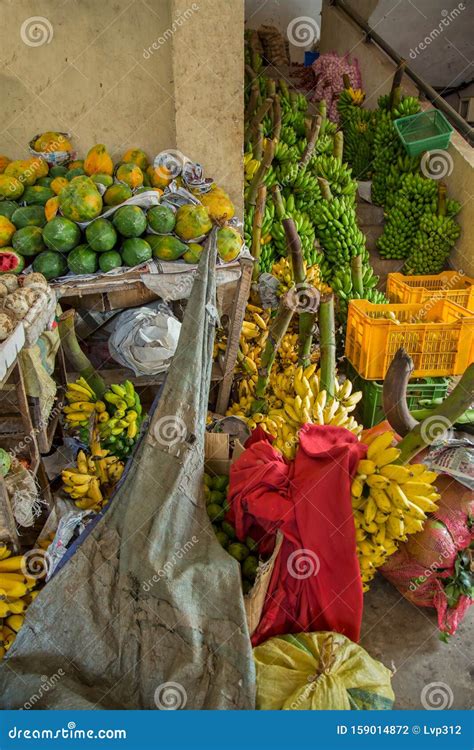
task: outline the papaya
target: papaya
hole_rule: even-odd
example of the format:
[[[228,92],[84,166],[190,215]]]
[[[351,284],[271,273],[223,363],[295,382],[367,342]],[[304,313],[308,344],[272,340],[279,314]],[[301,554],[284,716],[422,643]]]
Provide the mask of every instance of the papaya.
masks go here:
[[[203,251],[203,246],[196,243],[188,243],[186,252],[182,255],[182,259],[187,263],[191,264],[195,264],[199,263],[200,257]]]
[[[97,184],[101,184],[105,186],[105,187],[109,187],[114,184],[113,183],[113,177],[109,175],[100,173],[99,173],[91,175],[91,179]]]
[[[57,196],[63,189],[69,185],[69,180],[65,177],[58,177],[54,178],[50,186],[50,187]]]
[[[140,149],[132,149],[127,150],[123,156],[122,161],[126,163],[131,162],[139,166],[144,171],[148,166],[148,159],[145,153]]]
[[[129,163],[121,164],[116,171],[116,179],[127,184],[131,189],[140,187],[143,183],[143,173],[140,167],[132,162]]]
[[[78,159],[80,160],[76,160],[69,162],[68,166],[68,170],[70,170],[78,168],[84,169],[84,160]]]
[[[105,273],[120,267],[122,266],[122,256],[116,251],[112,250],[110,251],[102,252],[99,256],[99,267],[101,271]]]
[[[73,149],[72,145],[65,135],[59,132],[47,131],[39,136],[34,143],[34,149],[38,152],[46,152],[51,153],[63,151],[66,152],[71,152]]]
[[[24,186],[22,182],[12,175],[0,174],[0,199],[3,198],[14,200],[22,196],[24,192]]]
[[[65,177],[68,181],[72,181],[75,177],[81,176],[85,176],[85,174],[84,169],[80,167],[76,167],[76,168],[68,170],[65,176]]]
[[[206,193],[199,195],[202,204],[207,208],[209,216],[216,223],[221,224],[231,219],[234,215],[235,210],[232,202],[226,192],[217,186]]]
[[[201,205],[187,204],[180,207],[176,214],[176,219],[175,232],[182,240],[192,240],[208,233],[212,227],[212,223],[210,219],[206,208]]]
[[[5,169],[8,165],[10,163],[10,159],[4,155],[0,155],[0,174],[4,173]]]
[[[35,185],[36,186],[27,186],[23,194],[22,199],[27,205],[45,205],[48,200],[54,196],[54,192],[49,188]]]
[[[52,183],[54,178],[49,176],[45,176],[47,177],[41,177],[37,180],[36,184],[43,187],[51,187],[51,183]]]
[[[11,245],[11,240],[14,235],[16,231],[16,227],[8,218],[4,216],[0,216],[0,247],[5,247]]]
[[[58,252],[67,252],[71,250],[79,244],[81,236],[80,228],[72,221],[64,217],[58,216],[49,221],[43,230],[43,240],[48,249]]]
[[[71,167],[66,167],[62,165],[56,165],[51,167],[49,172],[49,176],[53,178],[66,175],[68,171]]]
[[[45,251],[38,254],[33,261],[33,270],[44,275],[47,280],[50,280],[65,274],[68,268],[66,257],[59,253],[52,251]]]
[[[164,188],[168,186],[173,180],[173,176],[169,170],[166,167],[162,166],[156,168],[150,165],[146,171],[148,178],[152,187]]]
[[[39,157],[33,157],[29,159],[28,158],[27,162],[36,175],[36,179],[47,176],[49,172],[49,168],[47,162],[43,158]]]
[[[243,241],[241,236],[235,228],[228,226],[219,229],[217,233],[217,249],[219,257],[226,263],[236,259],[238,256],[242,247]]]
[[[16,210],[19,208],[19,204],[17,202],[8,200],[2,200],[0,203],[0,215],[5,216],[10,219],[11,219]]]
[[[175,224],[175,214],[173,210],[167,206],[161,205],[150,207],[147,213],[148,226],[155,232],[162,234],[167,234],[173,231]]]
[[[68,267],[71,272],[75,274],[92,274],[96,272],[98,267],[98,255],[86,244],[82,244],[73,249],[68,255],[67,258]]]
[[[127,200],[132,197],[132,190],[128,185],[116,183],[106,189],[103,198],[105,205],[109,206],[113,206],[121,204]]]
[[[89,176],[95,173],[102,173],[112,175],[113,173],[113,162],[104,144],[97,144],[90,149],[84,161],[84,171]]]
[[[147,235],[145,239],[146,239],[152,249],[153,257],[158,259],[171,261],[176,260],[185,254],[188,250],[188,246],[176,237],[173,235]]]
[[[113,224],[116,230],[123,236],[128,238],[139,237],[145,231],[147,224],[146,216],[142,209],[138,206],[132,205],[128,205],[117,209],[113,216]]]
[[[33,256],[47,249],[43,241],[42,230],[40,227],[32,226],[27,226],[16,231],[12,239],[12,245],[15,251],[26,257]]]
[[[100,253],[110,251],[114,248],[117,240],[117,234],[114,225],[107,218],[98,218],[87,226],[85,234],[88,243],[93,250]]]
[[[89,221],[97,217],[101,213],[103,202],[100,194],[92,180],[85,178],[77,178],[72,181],[67,188],[63,189],[58,197],[61,213],[67,218],[75,222]]]
[[[20,229],[26,226],[34,226],[43,227],[46,223],[45,211],[43,206],[33,205],[32,206],[20,207],[14,213],[12,217],[12,221],[16,228]]]
[[[44,207],[45,216],[47,222],[51,221],[56,215],[59,209],[59,201],[57,196],[49,199],[46,203]]]
[[[143,239],[135,237],[133,237],[126,240],[123,244],[121,251],[121,255],[123,260],[127,266],[132,267],[140,264],[151,259],[152,255],[152,251],[151,247],[147,241]]]
[[[4,174],[15,177],[26,186],[32,186],[36,181],[36,176],[34,172],[30,167],[29,163],[25,160],[13,160],[6,168]]]

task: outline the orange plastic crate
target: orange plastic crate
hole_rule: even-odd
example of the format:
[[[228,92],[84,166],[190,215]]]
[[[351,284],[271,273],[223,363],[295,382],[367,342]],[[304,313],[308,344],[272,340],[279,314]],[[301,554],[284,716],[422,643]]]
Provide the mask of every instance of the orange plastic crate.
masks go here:
[[[474,278],[469,277],[457,271],[446,271],[437,275],[405,276],[400,273],[389,273],[387,281],[387,295],[392,303],[422,303],[431,304],[440,299],[446,299],[474,312]]]
[[[450,375],[460,375],[474,359],[474,316],[462,307],[448,300],[439,300],[429,306],[421,304],[373,304],[365,300],[353,300],[349,304],[346,338],[345,355],[363,378],[371,380],[383,379],[397,350],[402,346],[415,362],[412,377],[442,377]],[[399,323],[386,317],[390,312],[394,313]]]

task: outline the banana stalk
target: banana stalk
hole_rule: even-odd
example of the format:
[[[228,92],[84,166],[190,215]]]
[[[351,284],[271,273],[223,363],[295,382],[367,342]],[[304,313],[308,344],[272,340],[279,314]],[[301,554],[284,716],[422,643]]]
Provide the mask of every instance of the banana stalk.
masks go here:
[[[364,292],[363,279],[362,256],[358,255],[353,257],[351,261],[351,271],[352,283],[354,291],[362,298]]]
[[[401,59],[393,77],[391,91],[390,90],[389,108],[392,112],[400,103],[402,95],[401,83],[406,65],[406,61],[403,59]]]
[[[333,152],[334,157],[338,159],[338,161],[342,163],[343,158],[343,154],[344,138],[342,130],[341,130],[336,133],[334,137]]]
[[[445,183],[439,182],[438,187],[438,202],[437,206],[438,210],[438,216],[446,216],[446,212],[447,188]]]
[[[74,324],[75,311],[72,309],[63,313],[60,317],[58,326],[62,348],[67,359],[75,371],[79,372],[81,376],[85,379],[96,395],[99,400],[106,390],[106,385],[104,381],[93,367],[90,361],[81,349],[76,336]]]
[[[277,143],[280,139],[280,136],[282,124],[282,112],[281,107],[280,96],[276,94],[273,101],[272,117],[273,125],[272,133],[272,137]]]
[[[321,128],[322,124],[322,117],[320,114],[312,118],[310,131],[308,141],[304,151],[299,165],[303,168],[308,164],[317,142]]]
[[[256,171],[249,186],[247,198],[247,204],[255,206],[258,189],[271,165],[274,156],[275,142],[271,139],[267,139],[262,160],[259,167]]]
[[[318,182],[321,192],[323,198],[328,201],[331,201],[333,197],[330,189],[329,182],[325,178],[317,176]]]
[[[266,194],[267,190],[265,184],[260,184],[258,189],[256,205],[253,220],[252,234],[251,253],[255,261],[252,274],[254,282],[258,280],[260,273],[260,263],[259,263],[261,251],[261,233],[266,201]]]
[[[333,398],[335,394],[336,351],[335,323],[334,308],[334,298],[332,294],[322,296],[319,311],[320,347],[320,391],[325,390],[329,397]]]
[[[262,353],[258,370],[258,377],[255,389],[255,399],[251,408],[251,413],[264,412],[266,408],[267,404],[265,397],[266,390],[269,382],[271,370],[276,356],[277,351],[287,330],[293,315],[293,309],[287,305],[286,295],[282,295],[276,315],[269,330],[269,334]]]
[[[255,139],[257,133],[258,127],[268,112],[273,103],[273,98],[267,97],[257,109],[253,117],[247,126],[247,130],[245,136],[245,142],[249,141],[253,142]]]
[[[465,371],[463,375],[449,396],[444,400],[442,404],[433,409],[429,418],[431,424],[435,427],[437,417],[444,431],[449,429],[474,401],[474,362]],[[423,448],[431,443],[430,434],[431,430],[424,428],[424,422],[420,422],[407,434],[397,446],[401,452],[397,463],[406,463],[420,452]]]

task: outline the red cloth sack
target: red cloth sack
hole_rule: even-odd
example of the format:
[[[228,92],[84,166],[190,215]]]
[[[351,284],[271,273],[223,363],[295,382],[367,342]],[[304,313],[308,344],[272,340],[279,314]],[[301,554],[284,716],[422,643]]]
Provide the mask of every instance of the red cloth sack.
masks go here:
[[[324,631],[338,631],[354,641],[359,639],[362,611],[362,586],[357,556],[350,487],[359,460],[365,456],[366,448],[352,433],[341,427],[312,425],[307,424],[299,432],[299,446],[295,459],[288,463],[271,445],[271,439],[260,429],[248,442],[244,452],[231,467],[228,499],[230,503],[229,520],[235,525],[237,536],[243,540],[249,533],[255,540],[263,540],[259,547],[260,554],[270,553],[273,547],[276,531],[280,530],[284,538],[271,578],[260,623],[252,638],[253,646],[279,634]]]

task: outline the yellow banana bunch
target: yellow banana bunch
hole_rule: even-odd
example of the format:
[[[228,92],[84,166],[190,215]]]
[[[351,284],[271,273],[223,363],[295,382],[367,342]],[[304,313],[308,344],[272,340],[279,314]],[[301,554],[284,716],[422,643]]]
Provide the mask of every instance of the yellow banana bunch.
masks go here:
[[[436,511],[439,495],[432,485],[437,477],[436,473],[428,470],[423,464],[409,464],[405,466],[396,463],[400,455],[400,451],[392,445],[394,438],[393,432],[387,431],[371,439],[368,445],[367,457],[359,462],[351,490],[356,532],[357,550],[364,590],[368,590],[368,583],[374,576],[377,569],[382,566],[389,556],[395,552],[400,541],[405,541],[407,535],[421,530],[428,513]]]
[[[24,620],[24,613],[36,594],[33,590],[38,583],[37,579],[27,575],[26,566],[26,558],[22,555],[12,555],[11,550],[4,544],[0,544],[0,660],[12,644]]]
[[[91,443],[91,456],[87,457],[83,450],[78,452],[76,459],[77,466],[62,471],[63,487],[66,493],[74,500],[77,507],[98,512],[106,503],[113,487],[120,479],[124,466],[123,462],[110,455],[108,450],[101,448],[98,439],[98,435],[94,431]]]
[[[84,378],[80,377],[75,383],[68,383],[66,390],[66,398],[69,404],[63,407],[63,411],[66,421],[70,427],[87,426],[90,418],[92,414],[105,412],[106,406],[103,402],[97,399],[95,393]]]
[[[346,90],[349,95],[354,105],[359,106],[364,102],[365,98],[365,92],[360,89],[354,89],[350,87]]]
[[[292,288],[294,283],[291,265],[289,261],[286,257],[282,257],[279,261],[273,264],[271,273],[280,281],[279,294],[282,294]],[[305,261],[304,265],[306,272],[306,283],[317,288],[322,292],[330,292],[330,287],[322,281],[319,265],[315,264],[307,269]]]

